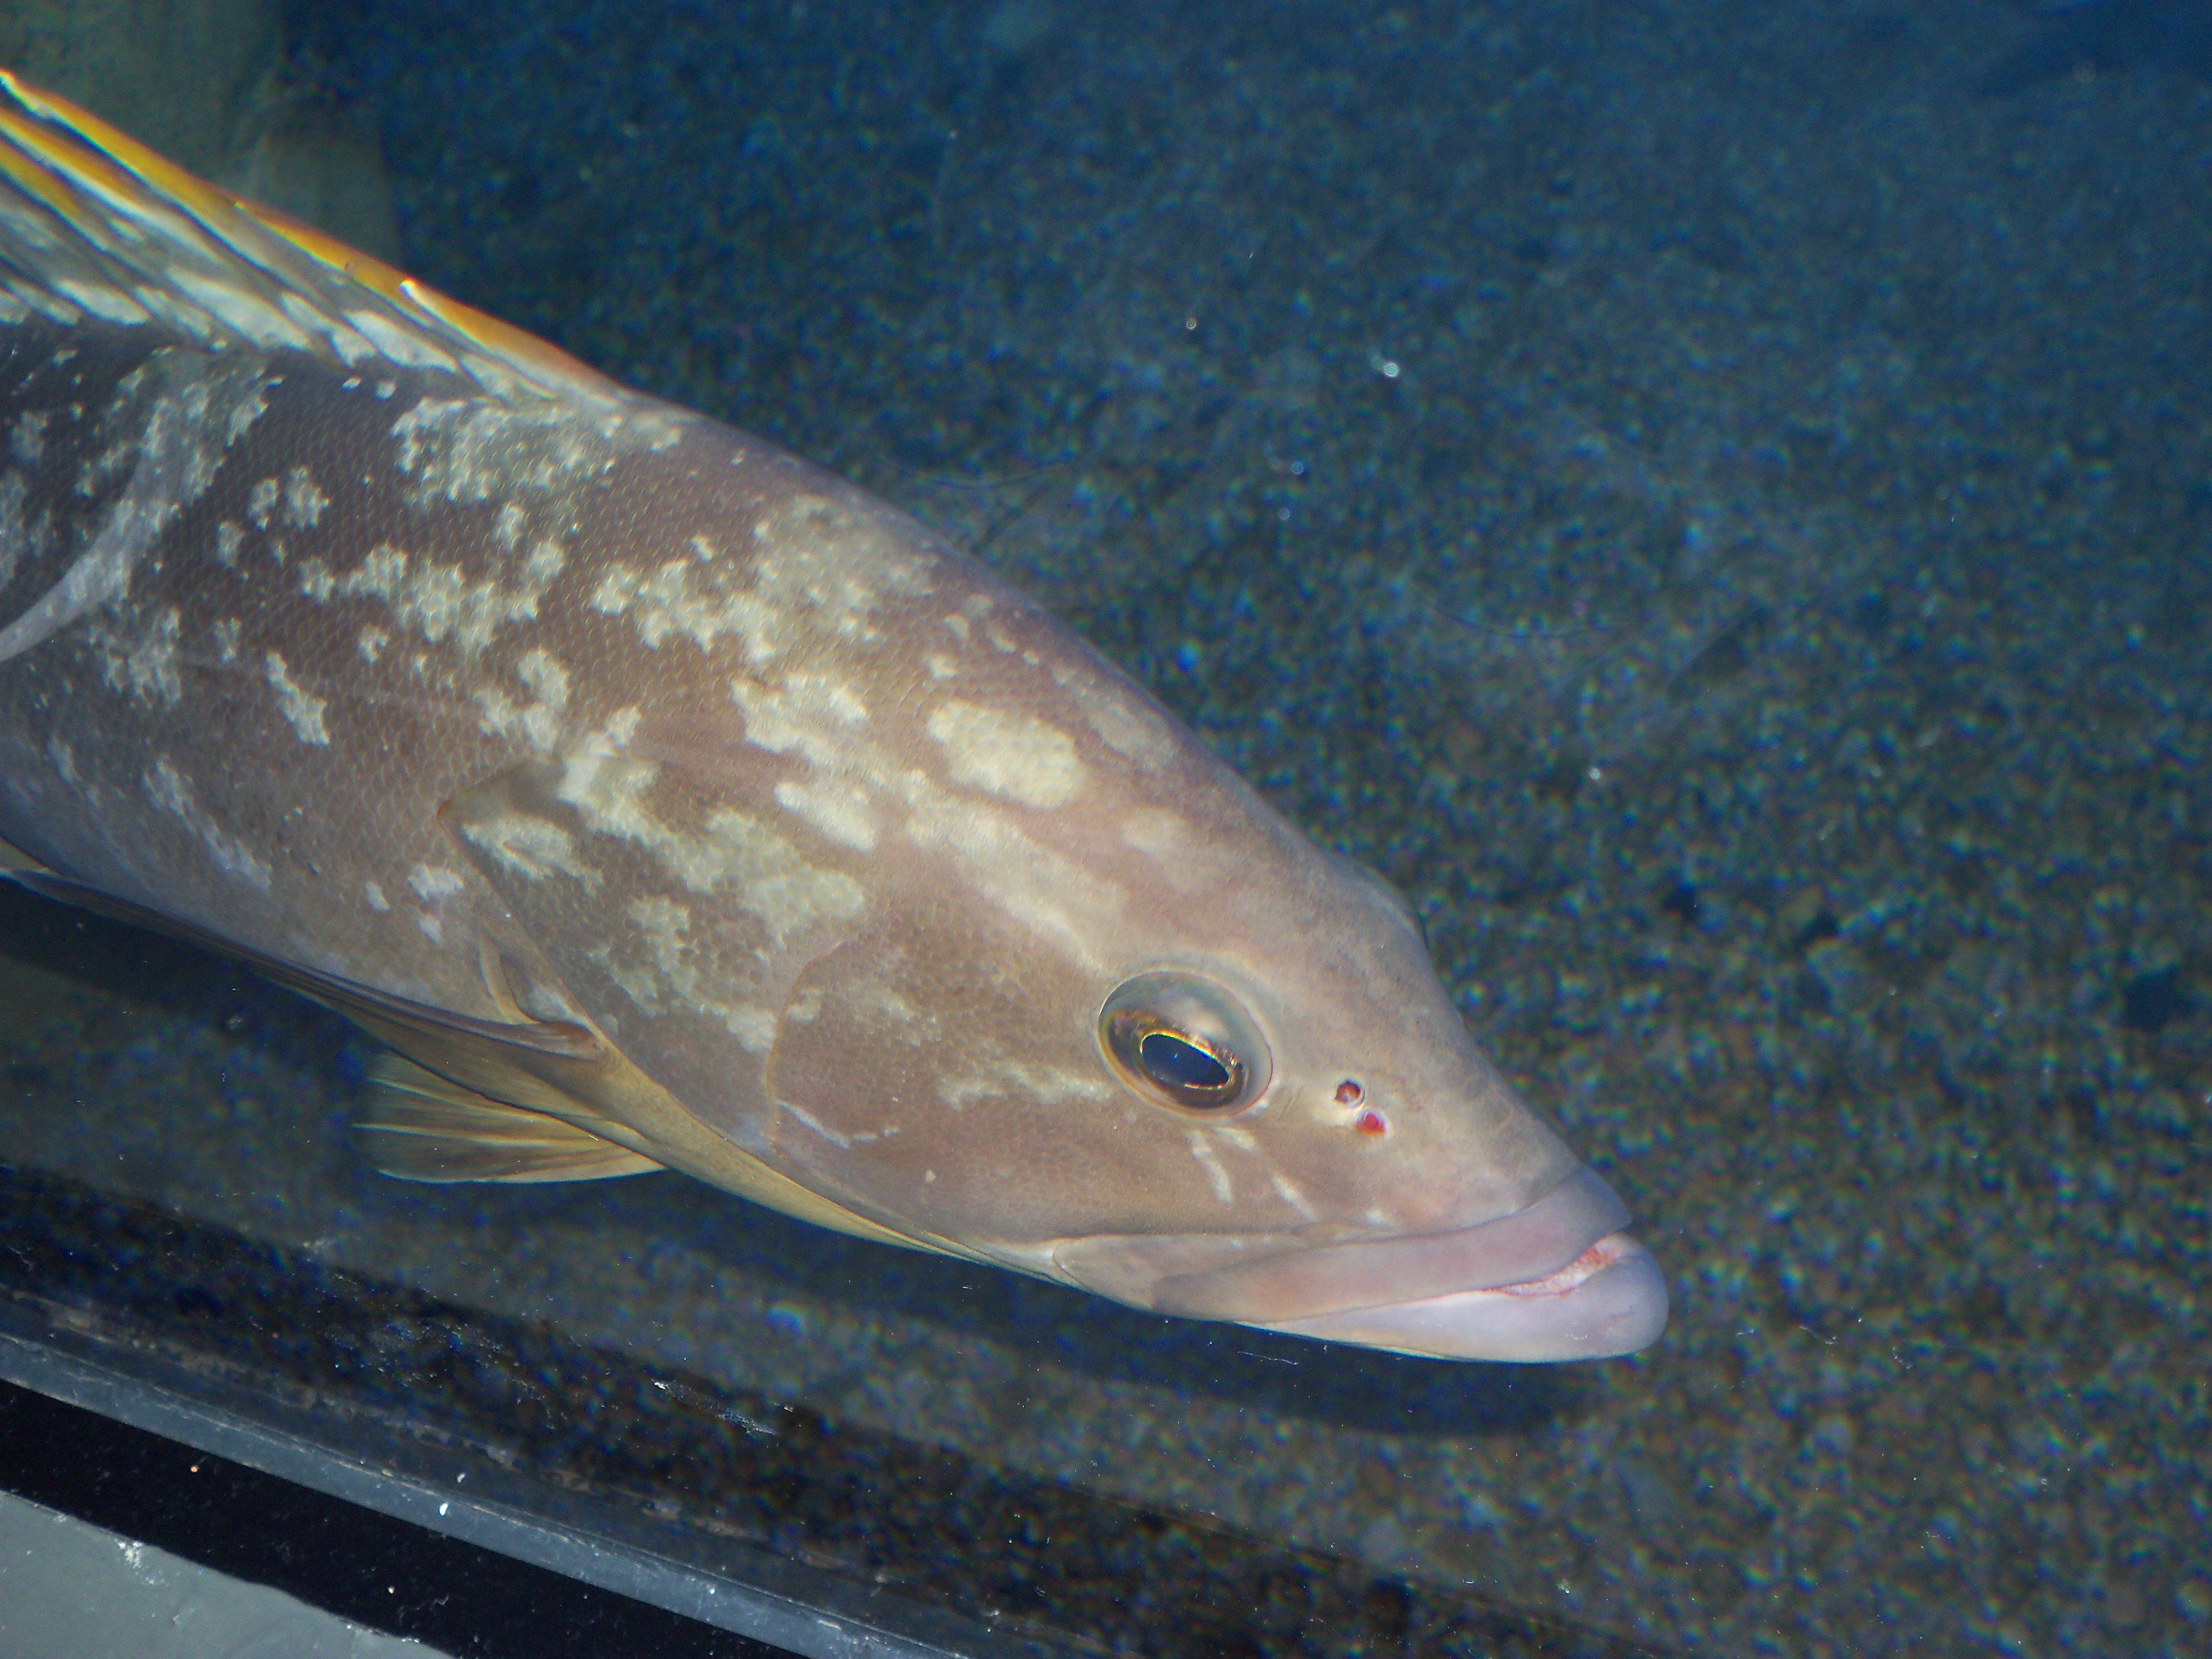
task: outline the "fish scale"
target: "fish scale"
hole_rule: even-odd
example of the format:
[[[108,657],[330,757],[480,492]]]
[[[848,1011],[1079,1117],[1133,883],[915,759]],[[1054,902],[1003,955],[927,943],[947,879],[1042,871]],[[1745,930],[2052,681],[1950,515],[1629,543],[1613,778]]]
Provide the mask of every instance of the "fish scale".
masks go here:
[[[0,76],[0,833],[14,878],[44,894],[193,939],[351,1017],[392,1051],[372,1066],[356,1138],[375,1168],[418,1182],[606,1180],[667,1168],[860,1237],[986,1261],[1153,1309],[1441,1357],[1555,1360],[1632,1351],[1664,1328],[1664,1282],[1613,1195],[1495,1073],[1444,996],[1404,905],[1377,879],[1315,848],[1122,673],[927,527],[760,440],[638,393],[306,228],[200,183],[65,102]]]

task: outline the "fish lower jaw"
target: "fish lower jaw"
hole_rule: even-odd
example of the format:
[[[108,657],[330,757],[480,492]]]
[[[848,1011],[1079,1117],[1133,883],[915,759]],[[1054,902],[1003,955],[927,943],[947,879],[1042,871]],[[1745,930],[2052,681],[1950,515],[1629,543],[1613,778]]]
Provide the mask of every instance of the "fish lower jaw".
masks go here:
[[[1646,1348],[1663,1333],[1668,1312],[1664,1278],[1648,1249],[1626,1232],[1613,1232],[1597,1240],[1566,1266],[1533,1279],[1268,1323],[1267,1328],[1284,1333],[1434,1358],[1536,1363],[1616,1357]]]
[[[1102,1237],[1060,1240],[1051,1247],[1052,1276],[1141,1308],[1427,1357],[1525,1362],[1604,1358],[1633,1352],[1654,1342],[1665,1328],[1668,1304],[1663,1275],[1649,1252],[1625,1230],[1629,1212],[1596,1173],[1583,1167],[1520,1209],[1448,1232],[1307,1243],[1297,1235]]]

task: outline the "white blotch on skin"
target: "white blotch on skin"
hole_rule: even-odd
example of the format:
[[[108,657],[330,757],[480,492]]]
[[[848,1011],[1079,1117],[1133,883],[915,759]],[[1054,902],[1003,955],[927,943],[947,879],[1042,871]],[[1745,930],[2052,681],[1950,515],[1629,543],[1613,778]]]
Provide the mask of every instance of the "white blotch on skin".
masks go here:
[[[1144,769],[1156,771],[1168,765],[1176,753],[1176,739],[1171,727],[1133,694],[1095,675],[1077,664],[1057,662],[1051,670],[1054,682],[1072,694],[1086,722],[1108,746]]]
[[[1233,1191],[1229,1175],[1213,1151],[1203,1132],[1194,1129],[1186,1132],[1192,1156],[1206,1173],[1217,1200],[1225,1205],[1233,1202]]]
[[[137,566],[184,509],[203,497],[222,464],[224,451],[258,417],[265,386],[258,363],[223,362],[166,346],[156,349],[118,384],[97,424],[94,442],[107,442],[82,468],[80,487],[90,495],[126,471],[128,482],[87,546],[52,587],[0,630],[0,662],[18,656],[100,607],[113,605],[127,593]]]
[[[357,648],[361,655],[368,661],[373,664],[378,661],[381,653],[392,638],[386,630],[372,626],[363,626],[357,638]]]
[[[248,519],[255,529],[264,532],[268,530],[281,496],[282,487],[279,480],[273,477],[257,481],[248,495]]]
[[[949,1107],[958,1111],[982,1099],[1006,1099],[1027,1104],[1045,1103],[1103,1100],[1111,1097],[1115,1090],[1104,1076],[1070,1071],[1054,1066],[1027,1064],[1000,1053],[993,1054],[966,1078],[939,1081],[938,1097]]]
[[[1169,811],[1147,808],[1131,812],[1122,819],[1122,838],[1127,845],[1156,859],[1170,859],[1179,855],[1187,845],[1189,827],[1186,820]]]
[[[216,534],[216,551],[218,561],[226,567],[235,568],[242,545],[245,532],[241,526],[234,521],[226,520],[218,523]]]
[[[757,1054],[766,1053],[775,1046],[778,1021],[769,1010],[744,1005],[734,1009],[729,1018],[730,1026],[744,1051]]]
[[[364,897],[370,909],[380,914],[389,913],[391,906],[380,884],[373,880],[364,883]]]
[[[1310,1221],[1318,1219],[1318,1213],[1295,1183],[1279,1170],[1271,1170],[1270,1182],[1277,1194],[1304,1218]]]
[[[1084,786],[1085,770],[1066,733],[1033,717],[953,698],[933,711],[925,726],[927,732],[944,750],[952,781],[1035,807],[1053,809],[1073,800]]]
[[[416,911],[414,919],[419,930],[434,944],[442,944],[442,923],[439,917],[426,911]]]
[[[408,884],[425,903],[439,902],[461,890],[465,881],[458,872],[418,863],[408,875]]]
[[[919,846],[944,851],[957,859],[979,896],[999,906],[1042,940],[1050,940],[1086,967],[1098,966],[1098,946],[1126,908],[1127,894],[1122,888],[1022,833],[1009,815],[944,793],[917,770],[901,779],[908,811],[904,833]]]
[[[330,738],[322,716],[328,705],[327,700],[313,696],[290,678],[285,658],[273,651],[264,656],[264,678],[276,695],[279,709],[301,742],[313,745],[327,745]]]
[[[526,880],[541,881],[558,873],[580,880],[587,893],[597,893],[604,877],[579,856],[574,838],[559,825],[532,815],[508,812],[471,823],[462,828],[463,836],[483,850],[505,872]]]
[[[330,501],[304,465],[295,465],[287,472],[283,483],[283,522],[295,530],[314,529]]]
[[[410,504],[422,508],[441,501],[466,502],[524,498],[602,477],[623,454],[657,452],[677,443],[687,422],[682,415],[636,403],[614,404],[563,398],[548,402],[493,398],[447,400],[423,398],[398,415],[391,428],[398,470],[410,479]]]
[[[732,558],[713,543],[694,537],[684,556],[666,559],[649,570],[618,566],[605,569],[587,603],[604,614],[627,616],[649,649],[682,637],[707,650],[725,635],[736,637],[756,671],[805,642],[828,637],[850,647],[871,647],[883,637],[871,620],[888,599],[908,599],[929,592],[931,568],[903,535],[876,517],[822,498],[799,495],[781,504],[752,527],[754,550],[747,559]]]
[[[535,545],[524,562],[523,571],[526,580],[534,586],[541,587],[547,583],[564,568],[567,559],[566,551],[560,544],[550,540],[542,540]]]
[[[1188,819],[1163,809],[1139,809],[1121,819],[1122,840],[1153,860],[1158,875],[1177,893],[1195,893],[1237,881],[1243,871],[1234,843],[1197,833]]]
[[[772,1012],[750,1005],[726,1001],[710,994],[708,977],[701,971],[689,940],[692,916],[688,908],[657,896],[632,901],[623,912],[645,940],[648,960],[640,966],[618,964],[605,947],[590,954],[606,967],[611,979],[646,1012],[657,1016],[668,1011],[667,997],[678,1006],[719,1020],[748,1053],[763,1053],[773,1047],[777,1023]]]
[[[775,1103],[780,1111],[801,1123],[820,1138],[842,1149],[849,1149],[854,1144],[854,1139],[832,1128],[793,1103],[779,1098]],[[876,1137],[864,1137],[872,1139]]]
[[[745,742],[775,754],[799,752],[819,766],[832,767],[854,752],[854,731],[868,720],[867,707],[843,684],[825,676],[793,674],[775,688],[745,678],[732,681],[732,696],[745,717]]]
[[[587,753],[566,761],[556,798],[575,808],[591,831],[636,842],[691,893],[728,893],[737,907],[758,919],[769,933],[771,948],[780,948],[793,933],[827,920],[849,920],[861,913],[866,902],[860,884],[840,871],[819,869],[807,863],[796,848],[749,815],[727,808],[715,810],[697,833],[662,823],[647,810],[643,798],[659,771],[656,764]]]
[[[179,611],[171,606],[157,615],[136,640],[125,641],[109,630],[95,629],[95,641],[102,653],[104,678],[112,689],[129,691],[142,701],[173,708],[182,697],[179,668]]]
[[[538,752],[550,752],[557,744],[564,728],[564,714],[569,694],[569,677],[564,665],[544,649],[532,648],[518,659],[514,672],[533,695],[533,702],[520,706],[497,687],[480,687],[473,696],[483,713],[480,726],[489,735],[522,738]]]
[[[155,766],[143,777],[143,786],[155,807],[179,819],[198,838],[218,868],[227,874],[245,880],[264,892],[270,888],[271,867],[224,829],[197,802],[190,783],[166,757],[157,757]]]
[[[863,853],[873,851],[879,834],[873,815],[868,810],[865,793],[850,782],[787,780],[776,785],[774,794],[777,803],[805,820],[830,840]]]
[[[349,597],[366,595],[383,599],[397,622],[416,631],[432,645],[451,637],[467,658],[477,656],[502,627],[536,617],[539,592],[536,586],[507,587],[495,580],[471,581],[459,565],[444,565],[425,559],[416,562],[408,553],[387,544],[374,548],[359,566],[339,580],[337,591]]]
[[[760,666],[772,660],[778,651],[778,628],[784,619],[777,609],[750,591],[732,591],[711,580],[702,591],[694,561],[677,559],[646,574],[620,565],[607,570],[586,603],[604,615],[629,617],[646,647],[656,650],[670,637],[686,637],[704,650],[726,634],[738,636],[750,662]]]
[[[239,660],[240,636],[242,623],[240,618],[227,618],[214,623],[211,631],[219,661],[225,665],[234,665]]]
[[[566,708],[569,692],[569,676],[565,666],[544,648],[534,648],[524,653],[516,665],[516,675],[543,704],[557,713]]]

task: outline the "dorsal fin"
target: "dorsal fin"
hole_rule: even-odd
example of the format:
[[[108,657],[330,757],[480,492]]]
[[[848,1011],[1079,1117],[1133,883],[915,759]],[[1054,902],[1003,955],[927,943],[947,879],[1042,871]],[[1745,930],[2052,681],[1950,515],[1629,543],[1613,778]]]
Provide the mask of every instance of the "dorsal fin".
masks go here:
[[[87,313],[118,325],[156,323],[210,349],[239,343],[303,350],[356,372],[375,361],[464,374],[498,398],[628,404],[635,395],[547,343],[442,295],[390,266],[287,216],[205,183],[78,106],[0,70],[0,321],[38,313],[72,325]]]

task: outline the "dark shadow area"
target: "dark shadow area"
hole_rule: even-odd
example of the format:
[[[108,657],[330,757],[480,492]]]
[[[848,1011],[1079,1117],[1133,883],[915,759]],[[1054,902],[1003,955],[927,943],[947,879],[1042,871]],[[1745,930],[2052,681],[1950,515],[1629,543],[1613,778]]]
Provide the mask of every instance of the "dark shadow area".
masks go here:
[[[1991,65],[1977,82],[1976,90],[1985,97],[2008,98],[2036,85],[2079,73],[2118,74],[2140,70],[2165,69],[2212,81],[2212,9],[2197,0],[2061,0],[2033,9],[2033,32]]]
[[[1230,1532],[1205,1519],[1111,1501],[989,1468],[953,1452],[849,1425],[607,1350],[572,1344],[547,1326],[483,1315],[409,1291],[301,1261],[222,1229],[189,1223],[52,1177],[0,1166],[0,1205],[11,1218],[8,1247],[0,1252],[0,1299],[14,1324],[65,1322],[78,1356],[127,1355],[131,1373],[155,1365],[189,1393],[305,1404],[393,1471],[474,1458],[507,1486],[499,1500],[615,1536],[649,1528],[649,1548],[710,1571],[744,1547],[803,1559],[817,1571],[1000,1627],[1194,1659],[1226,1654],[1506,1651],[1619,1659],[1644,1649],[1484,1601],[1376,1574],[1358,1564]],[[51,1468],[27,1495],[76,1510]],[[140,1473],[132,1486],[183,1484],[167,1469]],[[389,1556],[364,1555],[391,1583]]]
[[[359,1625],[427,1644],[459,1659],[564,1659],[611,1653],[648,1653],[668,1659],[778,1659],[786,1650],[708,1626],[345,1502],[7,1383],[0,1383],[0,1488],[233,1577],[267,1586]]]
[[[43,1018],[112,1019],[131,1010],[149,1010],[205,1024],[301,1070],[337,1070],[351,1082],[358,1079],[363,1058],[376,1047],[348,1021],[270,985],[241,966],[160,934],[128,927],[46,899],[0,879],[0,957],[85,988],[97,995],[76,1005],[58,985],[14,994],[16,1000],[0,1018],[0,1031],[26,1032]],[[90,1028],[80,1038],[87,1048],[100,1047],[104,1030]]]

